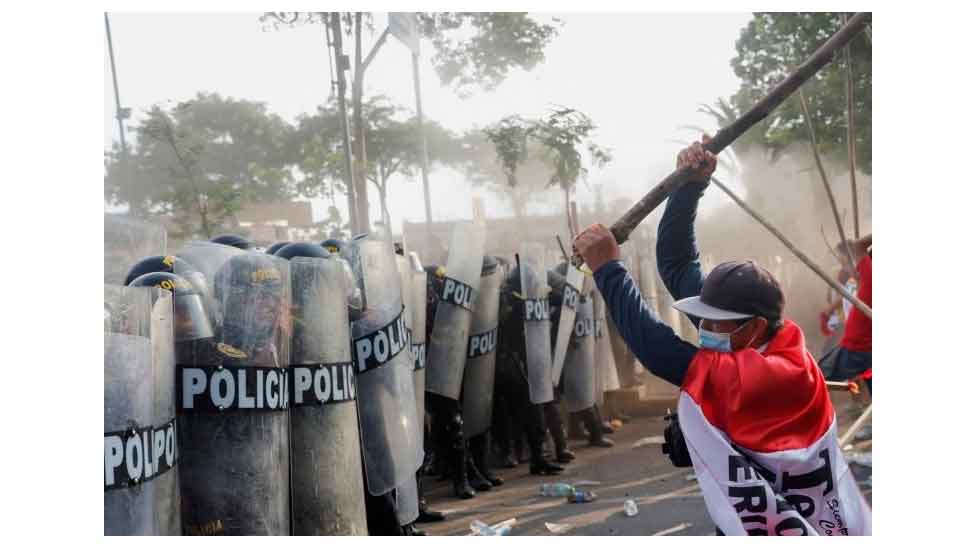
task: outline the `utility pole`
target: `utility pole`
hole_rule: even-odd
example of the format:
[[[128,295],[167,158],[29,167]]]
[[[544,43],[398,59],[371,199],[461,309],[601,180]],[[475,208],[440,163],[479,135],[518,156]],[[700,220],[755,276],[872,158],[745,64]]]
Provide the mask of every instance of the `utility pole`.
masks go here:
[[[113,83],[116,107],[116,116],[118,123],[120,135],[120,141],[122,149],[122,160],[127,159],[127,146],[126,144],[123,120],[128,118],[128,111],[121,108],[114,55],[114,50],[112,40],[109,19],[106,11],[104,15],[110,61]]]
[[[343,143],[344,162],[350,224],[350,236],[354,236],[364,229],[360,227],[357,212],[356,190],[354,180],[354,172],[346,103],[346,88],[345,71],[349,69],[349,58],[342,53],[341,13],[332,11],[330,24],[326,27],[331,29],[331,45],[334,49],[334,54],[336,62],[336,75],[337,97]],[[322,16],[324,24],[327,16],[323,12]]]
[[[416,53],[412,53],[412,66],[418,125],[418,129],[421,152],[421,172],[425,204],[426,223],[425,230],[425,244],[427,253],[430,253],[432,246],[431,240],[432,230],[432,217],[428,173],[428,154],[423,115],[419,74],[419,55]]]

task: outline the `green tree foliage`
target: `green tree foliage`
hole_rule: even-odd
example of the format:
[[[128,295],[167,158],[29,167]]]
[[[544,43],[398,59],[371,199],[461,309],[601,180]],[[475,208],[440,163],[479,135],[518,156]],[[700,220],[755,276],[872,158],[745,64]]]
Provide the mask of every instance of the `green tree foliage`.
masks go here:
[[[551,110],[545,117],[535,120],[529,120],[516,116],[507,117],[483,130],[489,141],[494,145],[497,157],[509,186],[518,186],[518,179],[516,173],[520,166],[528,160],[530,151],[535,147],[539,152],[539,156],[548,169],[547,186],[558,186],[563,190],[566,210],[569,217],[569,203],[576,184],[581,180],[585,181],[589,171],[582,160],[584,152],[588,153],[591,165],[601,168],[612,160],[609,150],[595,143],[591,138],[597,127],[587,115],[574,109],[559,107]]]
[[[406,108],[393,104],[384,96],[374,96],[364,102],[363,110],[366,127],[366,178],[378,191],[385,212],[390,180],[395,175],[412,178],[418,174],[421,166],[421,154],[417,138],[417,121]],[[302,175],[297,186],[302,194],[309,197],[324,196],[334,198],[336,193],[346,193],[342,161],[342,139],[336,102],[332,102],[318,108],[315,115],[303,115],[299,119],[294,139],[298,153],[298,168]],[[425,120],[424,127],[428,145],[428,157],[430,165],[458,165],[464,160],[459,140],[450,132],[434,121]]]
[[[541,23],[525,13],[509,12],[438,12],[434,13],[418,13],[421,34],[432,42],[435,53],[432,60],[436,71],[443,84],[453,86],[456,92],[463,96],[470,94],[475,87],[491,90],[497,87],[507,76],[512,69],[531,70],[545,59],[544,50],[558,34],[561,22],[553,17],[551,23]]]
[[[736,114],[744,112],[763,97],[841,27],[841,13],[756,13],[753,18],[742,30],[736,44],[737,55],[731,61],[732,68],[741,81],[740,89],[732,97],[730,103]],[[841,54],[806,83],[804,89],[822,154],[846,159],[846,89],[847,67]],[[854,80],[856,166],[867,173],[871,173],[871,82],[872,76],[870,39],[862,32],[849,43]],[[743,137],[753,138],[777,153],[796,141],[808,141],[809,137],[798,99],[793,97],[782,105],[765,120],[758,124],[754,133]]]
[[[135,215],[172,215],[180,227],[180,237],[201,235],[208,237],[225,222],[232,221],[245,203],[263,200],[276,200],[291,196],[293,181],[285,146],[291,127],[277,115],[269,114],[262,103],[221,97],[217,94],[201,94],[168,110],[156,104],[136,128],[137,143],[124,157],[117,146],[105,156],[105,198],[111,205],[127,204]]]

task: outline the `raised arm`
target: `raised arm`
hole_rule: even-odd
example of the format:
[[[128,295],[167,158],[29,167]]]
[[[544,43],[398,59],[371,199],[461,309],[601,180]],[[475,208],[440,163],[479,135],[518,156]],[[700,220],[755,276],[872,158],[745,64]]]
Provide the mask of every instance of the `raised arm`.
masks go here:
[[[607,310],[619,332],[631,350],[645,368],[655,375],[675,385],[681,385],[693,357],[698,350],[694,345],[682,340],[647,307],[636,284],[619,259],[619,249],[612,234],[604,225],[593,225],[581,233],[573,245],[594,272],[594,280],[606,303]]]
[[[713,154],[704,150],[700,141],[695,143],[678,154],[677,164],[679,168],[700,166],[693,181],[687,183],[674,192],[669,198],[665,211],[659,224],[656,251],[658,268],[661,278],[672,297],[676,300],[699,295],[704,281],[695,235],[694,226],[699,201],[715,168],[717,160]],[[689,315],[692,324],[698,326],[698,319]],[[701,142],[707,143],[711,139],[705,134]]]

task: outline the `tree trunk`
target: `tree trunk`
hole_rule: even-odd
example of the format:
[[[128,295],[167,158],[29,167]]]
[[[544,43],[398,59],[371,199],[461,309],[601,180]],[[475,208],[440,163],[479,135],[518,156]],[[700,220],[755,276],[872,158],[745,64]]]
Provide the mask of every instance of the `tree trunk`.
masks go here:
[[[570,187],[563,187],[564,193],[564,206],[566,214],[567,225],[568,229],[568,233],[571,239],[575,236],[573,232],[572,215],[570,204]]]
[[[371,225],[369,221],[367,185],[365,174],[367,164],[365,134],[365,124],[363,116],[363,92],[364,68],[362,54],[362,13],[358,11],[355,15],[355,49],[354,54],[355,72],[352,87],[353,112],[355,139],[354,149],[358,167],[355,171],[355,178],[357,206],[357,216],[359,224],[359,230],[366,232],[371,231]]]

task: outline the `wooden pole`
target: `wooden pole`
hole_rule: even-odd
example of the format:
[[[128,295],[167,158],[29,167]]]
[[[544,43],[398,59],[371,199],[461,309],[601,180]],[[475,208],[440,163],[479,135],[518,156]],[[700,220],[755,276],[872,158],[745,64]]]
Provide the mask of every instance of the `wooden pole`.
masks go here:
[[[835,221],[842,247],[849,264],[849,269],[853,276],[857,279],[857,273],[851,250],[847,244],[847,240],[840,217],[837,205],[817,148],[817,141],[813,124],[802,89],[799,92],[799,97],[804,117],[810,136],[811,146],[816,165],[828,197],[832,213]]]
[[[871,18],[871,14],[862,12],[854,15],[849,22],[829,39],[811,56],[785,79],[777,85],[758,103],[729,125],[721,129],[704,148],[716,155],[758,122],[764,119],[778,106],[806,81],[832,60],[836,52],[862,31]],[[652,189],[611,226],[610,230],[621,245],[629,238],[630,234],[644,219],[674,191],[686,182],[692,174],[692,169],[674,171]]]
[[[776,237],[799,259],[810,268],[829,285],[847,299],[870,319],[872,315],[871,308],[828,275],[808,257],[798,249],[779,231],[750,207],[739,197],[726,186],[712,176],[711,182],[728,195],[738,205]]]
[[[862,428],[867,421],[871,416],[873,403],[868,405],[868,406],[861,415],[839,440],[838,445],[842,450],[854,436],[860,428]]]
[[[854,233],[854,239],[860,239],[858,201],[855,170],[856,171],[855,124],[854,115],[854,79],[850,45],[844,47],[844,55],[846,68],[847,98],[847,139],[850,179],[851,185]],[[845,25],[847,21],[847,14],[842,12],[842,21]]]

